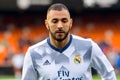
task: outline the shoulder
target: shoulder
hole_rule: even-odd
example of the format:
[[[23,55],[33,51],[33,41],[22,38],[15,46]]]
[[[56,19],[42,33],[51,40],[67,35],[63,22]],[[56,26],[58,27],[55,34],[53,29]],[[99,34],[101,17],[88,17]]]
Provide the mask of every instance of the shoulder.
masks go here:
[[[72,42],[76,45],[84,47],[85,46],[94,47],[92,46],[97,46],[97,43],[90,38],[84,38],[79,36],[73,35],[72,34],[73,40]]]
[[[41,59],[43,55],[44,55],[46,51],[46,47],[48,44],[47,43],[47,39],[44,40],[33,45],[29,47],[26,53],[26,54],[25,58],[27,59],[31,58],[34,62],[35,59]]]
[[[39,42],[29,47],[27,52],[29,52],[31,54],[39,53],[43,52],[45,48],[43,47],[45,47],[47,43],[47,39],[44,40]]]
[[[47,39],[43,40],[29,47],[31,49],[32,49],[45,45],[47,43]]]
[[[95,42],[90,38],[84,38],[76,35],[72,35],[74,41],[83,42],[90,42],[88,43]]]

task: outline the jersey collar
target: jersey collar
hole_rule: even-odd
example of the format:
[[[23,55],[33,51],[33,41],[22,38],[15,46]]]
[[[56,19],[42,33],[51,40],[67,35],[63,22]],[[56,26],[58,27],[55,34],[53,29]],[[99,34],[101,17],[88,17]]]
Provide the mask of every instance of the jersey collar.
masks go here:
[[[68,43],[64,48],[60,49],[57,48],[52,45],[51,46],[50,39],[49,37],[47,40],[47,42],[51,48],[61,53],[69,47],[72,41],[72,35],[70,33],[70,39]]]

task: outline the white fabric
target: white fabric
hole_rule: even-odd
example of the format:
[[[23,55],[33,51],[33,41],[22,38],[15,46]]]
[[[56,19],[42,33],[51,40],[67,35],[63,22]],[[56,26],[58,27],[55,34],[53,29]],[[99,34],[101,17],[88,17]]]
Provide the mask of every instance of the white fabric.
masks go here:
[[[60,50],[50,46],[49,39],[45,39],[45,40],[37,44],[30,47],[27,52],[25,57],[23,69],[22,80],[92,80],[91,67],[93,67],[98,70],[98,71],[103,79],[104,80],[116,80],[116,79],[113,67],[111,65],[107,59],[96,43],[89,39],[84,39],[80,37],[73,35],[71,35],[71,41],[64,49]]]

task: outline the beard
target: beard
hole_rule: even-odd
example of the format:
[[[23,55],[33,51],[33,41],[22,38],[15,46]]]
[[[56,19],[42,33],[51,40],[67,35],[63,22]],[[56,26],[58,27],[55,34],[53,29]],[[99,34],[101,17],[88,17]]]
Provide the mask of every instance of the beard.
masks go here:
[[[51,31],[49,26],[49,32],[52,38],[55,40],[59,42],[61,42],[66,39],[69,33],[70,29],[70,28],[66,31],[64,31],[60,29],[54,32]]]

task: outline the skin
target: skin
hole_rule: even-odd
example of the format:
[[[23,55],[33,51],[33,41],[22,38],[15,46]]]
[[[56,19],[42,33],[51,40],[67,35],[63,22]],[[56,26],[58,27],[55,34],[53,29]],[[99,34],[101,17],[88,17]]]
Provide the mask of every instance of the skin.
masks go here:
[[[72,26],[72,18],[71,20],[70,15],[68,11],[64,9],[60,10],[62,11],[54,10],[50,10],[47,15],[47,19],[45,21],[46,28],[47,28],[49,32],[50,42],[53,46],[59,49],[60,49],[64,48],[67,43],[69,42],[70,38],[70,33],[69,33]]]

